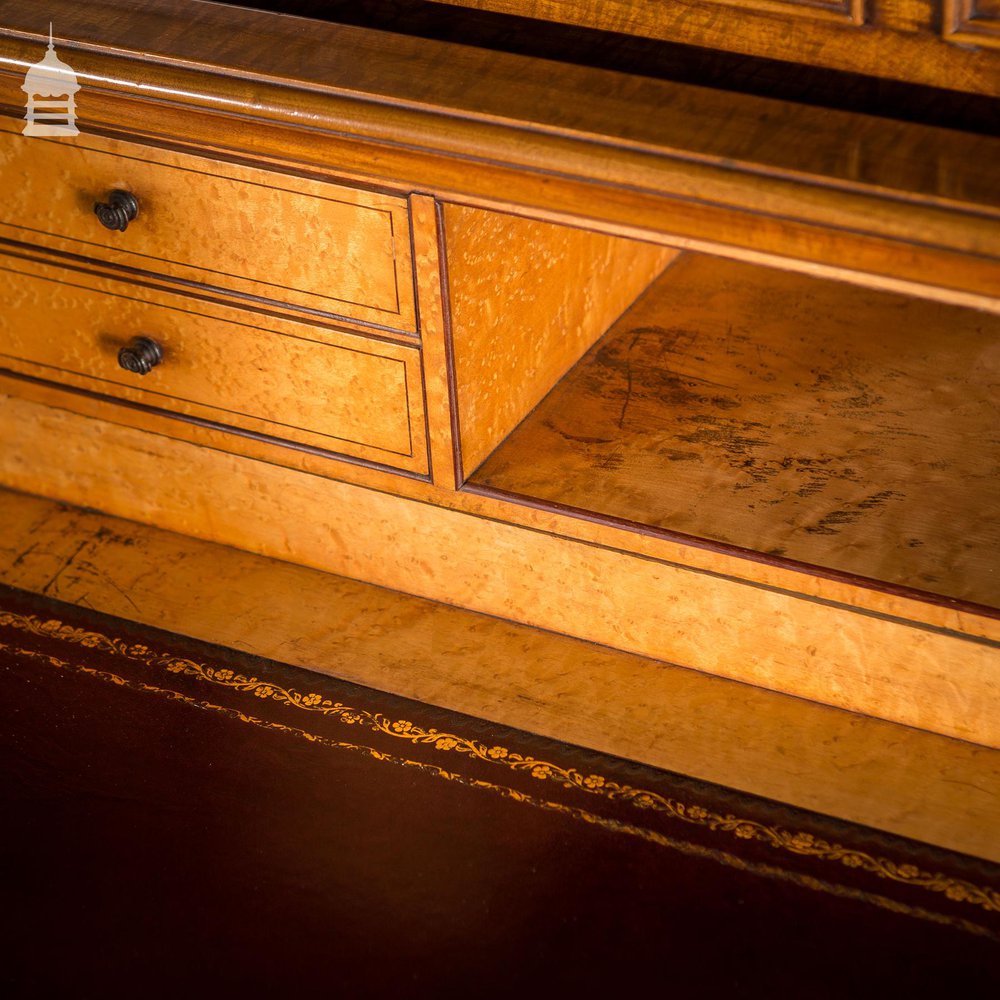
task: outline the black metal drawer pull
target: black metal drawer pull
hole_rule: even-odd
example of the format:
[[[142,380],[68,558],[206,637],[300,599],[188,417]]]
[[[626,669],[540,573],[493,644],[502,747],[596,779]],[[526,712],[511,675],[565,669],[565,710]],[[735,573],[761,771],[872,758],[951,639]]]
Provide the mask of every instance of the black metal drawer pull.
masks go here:
[[[138,375],[145,375],[163,360],[163,352],[161,347],[156,341],[144,336],[133,337],[118,353],[118,362],[121,368]]]
[[[109,196],[107,204],[99,202],[94,205],[94,211],[101,223],[110,230],[126,231],[128,223],[135,220],[138,214],[138,200],[129,192],[121,190],[113,190]]]

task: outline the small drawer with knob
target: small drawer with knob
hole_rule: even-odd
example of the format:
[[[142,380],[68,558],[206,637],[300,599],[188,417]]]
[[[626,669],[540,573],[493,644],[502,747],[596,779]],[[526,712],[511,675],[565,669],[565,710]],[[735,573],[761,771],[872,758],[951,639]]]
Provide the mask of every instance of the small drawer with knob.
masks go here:
[[[0,238],[129,268],[130,272],[154,274],[254,303],[264,301],[295,311],[407,333],[416,331],[408,209],[403,197],[84,134],[71,139],[28,138],[19,133],[20,123],[0,118],[0,183],[5,194],[0,207]]]
[[[225,449],[257,455],[245,442],[272,446],[280,462],[283,448],[337,459],[350,458],[423,476],[428,471],[420,348],[416,344],[362,335],[331,326],[313,324],[181,295],[155,284],[121,280],[83,268],[58,266],[23,255],[0,253],[0,374],[4,391],[17,393],[17,384],[42,384],[58,392],[62,408],[90,410],[83,402],[97,400],[114,411],[113,420],[148,427],[144,417],[153,414],[172,436],[197,439],[191,428],[209,428]]]

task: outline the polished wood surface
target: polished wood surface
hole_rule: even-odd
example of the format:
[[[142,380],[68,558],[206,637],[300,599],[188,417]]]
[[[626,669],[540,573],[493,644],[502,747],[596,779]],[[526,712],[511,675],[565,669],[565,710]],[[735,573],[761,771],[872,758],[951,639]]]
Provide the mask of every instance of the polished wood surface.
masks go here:
[[[700,255],[685,255],[642,297],[477,472],[477,484],[849,573],[1000,608],[1000,436],[1000,322],[993,316]]]
[[[82,120],[87,131],[131,128],[135,136],[155,142],[188,143],[237,156],[253,156],[483,203],[558,214],[599,226],[709,244],[726,253],[763,252],[784,259],[789,267],[825,266],[927,288],[926,293],[994,305],[1000,280],[997,166],[1000,140],[701,88],[186,0],[162,0],[153,7],[128,0],[105,0],[84,14],[67,0],[55,0],[51,15],[63,26],[64,48],[89,96]],[[23,72],[43,51],[33,13],[14,7],[0,36],[0,103],[21,109]],[[114,54],[139,48],[141,60]]]
[[[19,122],[0,121],[0,169],[5,195],[0,211],[0,236],[64,252],[98,257],[107,262],[201,284],[256,300],[261,299],[329,315],[338,315],[404,331],[413,331],[415,321],[408,217],[403,199],[168,151],[87,135],[71,140],[22,137]],[[139,215],[125,232],[107,231],[95,217],[94,206],[116,188],[132,192],[139,202]]]
[[[0,367],[60,385],[70,386],[187,417],[419,472],[427,469],[419,351],[413,347],[260,315],[74,269],[45,265],[25,258],[0,254]],[[136,335],[148,336],[162,346],[164,360],[145,376],[125,371],[118,365],[117,353]],[[62,405],[73,406],[77,398],[67,394]],[[240,449],[241,438],[233,436],[229,446]],[[116,418],[128,422],[132,411],[124,411]],[[175,431],[183,436],[186,427],[177,424]]]
[[[943,34],[946,39],[960,45],[993,48],[1000,48],[1000,5],[994,0],[943,0]]]
[[[10,486],[373,583],[847,709],[992,746],[999,746],[997,642],[843,605],[561,536],[546,528],[525,527],[314,476],[118,426],[12,397],[0,397],[0,436],[9,443],[0,456],[0,476]]]
[[[600,517],[584,516],[548,503],[530,503],[468,485],[457,491],[447,482],[439,485],[372,465],[241,436],[235,450],[248,457],[382,493],[492,521],[515,525],[523,529],[677,566],[725,580],[766,588],[848,610],[1000,644],[1000,616],[980,607],[886,585],[794,563],[776,557],[739,551],[710,541],[636,530],[634,526]],[[44,383],[6,380],[4,391],[23,400],[58,410],[70,405],[74,412],[96,419],[95,432],[103,422],[133,427],[168,437],[180,437],[213,450],[234,451],[233,431],[185,424],[181,433],[176,419],[153,411],[125,410],[118,404],[89,396],[69,397],[64,389]],[[35,485],[33,491],[45,493],[44,485]]]
[[[489,451],[561,372],[556,364],[522,388],[519,351],[510,351],[499,392],[481,393],[495,350],[511,332],[451,300],[451,255],[440,212],[493,213],[512,228],[552,232],[576,246],[626,239],[660,247],[652,255],[694,250],[996,313],[1000,311],[999,140],[626,75],[184,0],[104,0],[85,12],[63,0],[53,0],[62,54],[81,76],[81,122],[87,142],[133,140],[146,156],[198,156],[217,170],[300,177],[295,184],[363,188],[414,212],[415,286],[427,350],[418,355],[410,329],[376,330],[383,339],[405,344],[427,376],[411,398],[426,399],[427,426],[411,411],[414,465],[394,475],[385,461],[349,454],[354,463],[201,424],[36,382],[6,379],[1,421],[12,444],[0,458],[6,482],[200,535],[795,694],[989,743],[996,743],[998,616],[977,604],[835,569],[814,569],[775,553],[742,551],[717,540],[669,536],[545,502],[454,488],[471,467],[457,460],[464,390],[490,399],[469,462]],[[166,268],[162,278],[126,270],[106,247],[89,248],[80,262],[55,243],[32,254],[101,276],[182,289],[198,303],[241,295],[242,311],[262,317],[301,307],[195,284]],[[0,99],[17,131],[24,70],[44,49],[30,4],[6,8],[0,35]],[[472,350],[487,361],[461,374],[453,348],[464,331],[478,331]],[[581,292],[561,289],[526,314],[539,321]],[[565,368],[604,327],[597,323],[573,350],[549,337]],[[489,292],[486,255],[476,252],[479,286]],[[433,469],[416,463],[430,440]],[[372,320],[337,316],[351,330]],[[316,241],[305,227],[303,261]]]
[[[572,24],[804,64],[993,95],[1000,95],[1000,61],[985,47],[995,43],[991,34],[990,11],[984,11],[985,30],[980,28],[970,10],[974,0],[708,0],[674,5],[651,0],[526,0],[440,0],[445,3]]]
[[[444,206],[444,235],[447,252],[452,345],[463,474],[468,477],[558,380],[674,257],[677,251],[580,230],[450,204]]]
[[[1000,861],[1000,752],[819,705],[354,581],[34,497],[0,490],[0,582],[145,624],[313,670],[377,689],[653,765],[968,854]]]
[[[454,426],[452,363],[448,333],[449,313],[446,303],[446,290],[442,271],[444,266],[443,227],[440,219],[441,207],[433,198],[423,195],[413,195],[410,200],[413,228],[414,256],[420,304],[420,329],[430,463],[433,483],[442,491],[439,495],[450,496],[459,483]]]

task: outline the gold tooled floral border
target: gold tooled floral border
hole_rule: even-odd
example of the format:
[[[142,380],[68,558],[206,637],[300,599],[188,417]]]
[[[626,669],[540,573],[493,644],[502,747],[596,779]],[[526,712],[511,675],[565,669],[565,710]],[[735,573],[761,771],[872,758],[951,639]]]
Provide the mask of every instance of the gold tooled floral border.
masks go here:
[[[488,745],[469,738],[335,702],[315,692],[298,692],[271,681],[151,650],[146,646],[56,621],[0,609],[0,624],[29,634],[100,650],[152,669],[183,676],[376,731],[411,745],[432,746],[439,751],[460,754],[511,771],[529,773],[533,778],[619,802],[743,840],[762,842],[771,848],[868,872],[878,877],[933,892],[991,913],[1000,913],[1000,891],[823,840],[809,833],[792,831],[729,814],[725,815],[647,790],[521,754],[500,745]],[[581,808],[536,797],[505,786],[461,775],[429,763],[414,761],[358,744],[335,740],[164,688],[65,660],[34,650],[19,649],[0,642],[0,650],[112,683],[220,713],[249,724],[286,733],[318,744],[362,753],[374,759],[421,769],[438,777],[481,788],[536,807],[568,814],[578,819],[687,853],[711,858],[731,866],[841,896],[861,899],[887,909],[955,926],[967,931],[999,939],[995,932],[964,919],[915,907],[889,898],[743,858],[718,849],[687,843],[635,824],[600,816]]]

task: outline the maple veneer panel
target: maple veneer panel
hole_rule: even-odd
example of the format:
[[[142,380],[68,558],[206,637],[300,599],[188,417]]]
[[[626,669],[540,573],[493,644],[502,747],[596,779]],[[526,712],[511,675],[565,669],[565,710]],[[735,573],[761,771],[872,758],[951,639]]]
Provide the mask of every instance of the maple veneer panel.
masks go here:
[[[463,470],[467,477],[621,312],[676,255],[676,250],[498,213],[448,204],[444,206],[454,363]]]
[[[209,420],[217,424],[422,473],[427,468],[419,348],[256,314],[82,271],[59,268],[0,253],[0,368],[119,400],[154,407],[175,417]],[[159,343],[164,359],[145,376],[123,370],[117,362],[118,350],[140,333]],[[140,411],[123,408],[119,419],[141,423]],[[85,396],[64,394],[62,405],[83,405]],[[230,434],[227,446],[239,449],[243,438]]]
[[[443,300],[439,215],[439,205],[429,196],[413,195],[410,200],[413,229],[413,247],[421,314],[421,352],[426,400],[428,447],[433,481],[444,489],[453,490],[457,484],[458,474],[455,458],[447,337],[447,323]]]
[[[837,267],[848,280],[910,287],[917,293],[998,309],[997,139],[573,65],[187,0],[171,0],[155,10],[126,0],[97,0],[82,12],[68,0],[50,0],[50,14],[62,28],[71,60],[87,95],[86,128],[192,146],[222,155],[269,161],[287,168],[433,194],[444,199],[604,227],[606,231],[729,255],[752,254],[784,259],[798,269]],[[22,109],[24,71],[45,49],[33,2],[10,0],[0,32],[0,101],[7,109]]]
[[[984,313],[705,256],[688,255],[673,266],[585,357],[475,475],[478,484],[882,581],[998,607],[1000,594],[1000,319]]]
[[[667,534],[637,532],[626,522],[617,524],[499,496],[491,496],[488,491],[455,490],[452,465],[446,461],[439,467],[433,437],[431,443],[435,484],[420,478],[401,476],[388,469],[340,459],[241,436],[235,448],[232,431],[183,424],[184,434],[178,434],[175,417],[123,409],[98,397],[74,397],[69,405],[65,390],[47,384],[5,380],[5,390],[24,400],[59,409],[71,405],[74,412],[102,421],[116,423],[222,450],[234,450],[245,456],[371,489],[501,522],[643,557],[795,594],[949,632],[1000,643],[1000,616],[950,601],[929,601],[919,595],[876,588],[848,577],[841,579],[816,573],[795,564],[753,558],[719,547]],[[432,381],[427,385],[428,419],[439,412]],[[440,449],[447,445],[443,437],[436,444]]]

